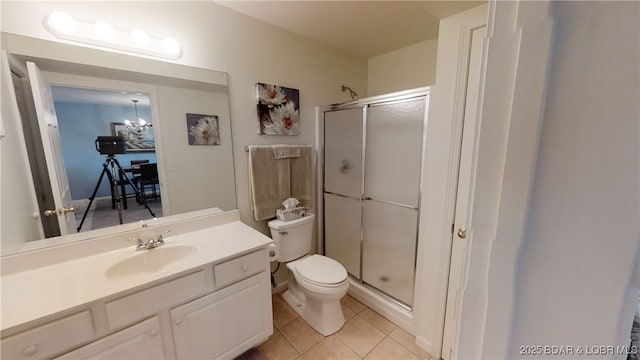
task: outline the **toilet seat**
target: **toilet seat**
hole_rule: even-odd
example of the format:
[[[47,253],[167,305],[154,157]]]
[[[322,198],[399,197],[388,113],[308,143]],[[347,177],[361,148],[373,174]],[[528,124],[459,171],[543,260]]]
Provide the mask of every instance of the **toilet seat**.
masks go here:
[[[330,258],[321,255],[315,254],[296,261],[295,266],[296,271],[300,278],[302,280],[308,283],[324,287],[332,287],[341,286],[347,279],[347,273],[345,268],[338,262]]]

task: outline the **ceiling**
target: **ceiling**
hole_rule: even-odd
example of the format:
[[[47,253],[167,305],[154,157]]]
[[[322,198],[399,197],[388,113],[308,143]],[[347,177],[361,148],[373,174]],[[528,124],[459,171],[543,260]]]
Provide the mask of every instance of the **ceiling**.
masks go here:
[[[487,1],[312,1],[262,1],[215,1],[218,4],[302,36],[333,47],[366,59],[426,40],[438,38],[439,20]]]
[[[110,105],[131,106],[133,110],[133,99],[139,100],[138,106],[150,106],[150,99],[146,94],[136,93],[86,89],[61,86],[52,86],[53,99],[57,102],[66,102]]]

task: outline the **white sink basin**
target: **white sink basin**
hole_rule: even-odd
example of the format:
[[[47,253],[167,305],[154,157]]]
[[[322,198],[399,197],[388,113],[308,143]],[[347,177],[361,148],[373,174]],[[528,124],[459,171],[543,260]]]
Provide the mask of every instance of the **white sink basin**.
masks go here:
[[[188,245],[164,245],[160,247],[141,251],[136,255],[118,262],[108,268],[105,275],[109,278],[119,278],[138,274],[158,272],[165,269],[197,252],[197,247]]]

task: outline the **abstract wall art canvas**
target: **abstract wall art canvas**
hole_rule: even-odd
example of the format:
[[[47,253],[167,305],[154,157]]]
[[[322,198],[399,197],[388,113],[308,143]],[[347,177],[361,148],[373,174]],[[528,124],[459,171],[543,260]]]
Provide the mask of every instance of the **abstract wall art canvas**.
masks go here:
[[[298,135],[300,131],[299,100],[299,91],[300,90],[262,83],[256,83],[257,101],[257,109],[259,124],[259,134],[264,135]]]
[[[189,145],[220,145],[220,138],[219,121],[217,115],[208,115],[187,113],[186,118],[188,133],[188,141]]]

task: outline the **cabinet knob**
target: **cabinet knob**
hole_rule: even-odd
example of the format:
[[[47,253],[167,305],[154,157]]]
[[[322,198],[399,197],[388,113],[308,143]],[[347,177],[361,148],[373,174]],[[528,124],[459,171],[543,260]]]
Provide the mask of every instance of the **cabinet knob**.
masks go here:
[[[177,318],[174,320],[174,324],[177,325],[183,324],[181,323],[183,322],[182,318]]]
[[[242,272],[246,272],[248,271],[248,267],[246,265],[242,265],[241,270]]]
[[[149,335],[152,337],[154,337],[158,334],[158,330],[157,329],[153,329],[149,331]]]
[[[37,353],[38,349],[38,346],[34,344],[24,349],[23,354],[26,356],[31,356]]]

